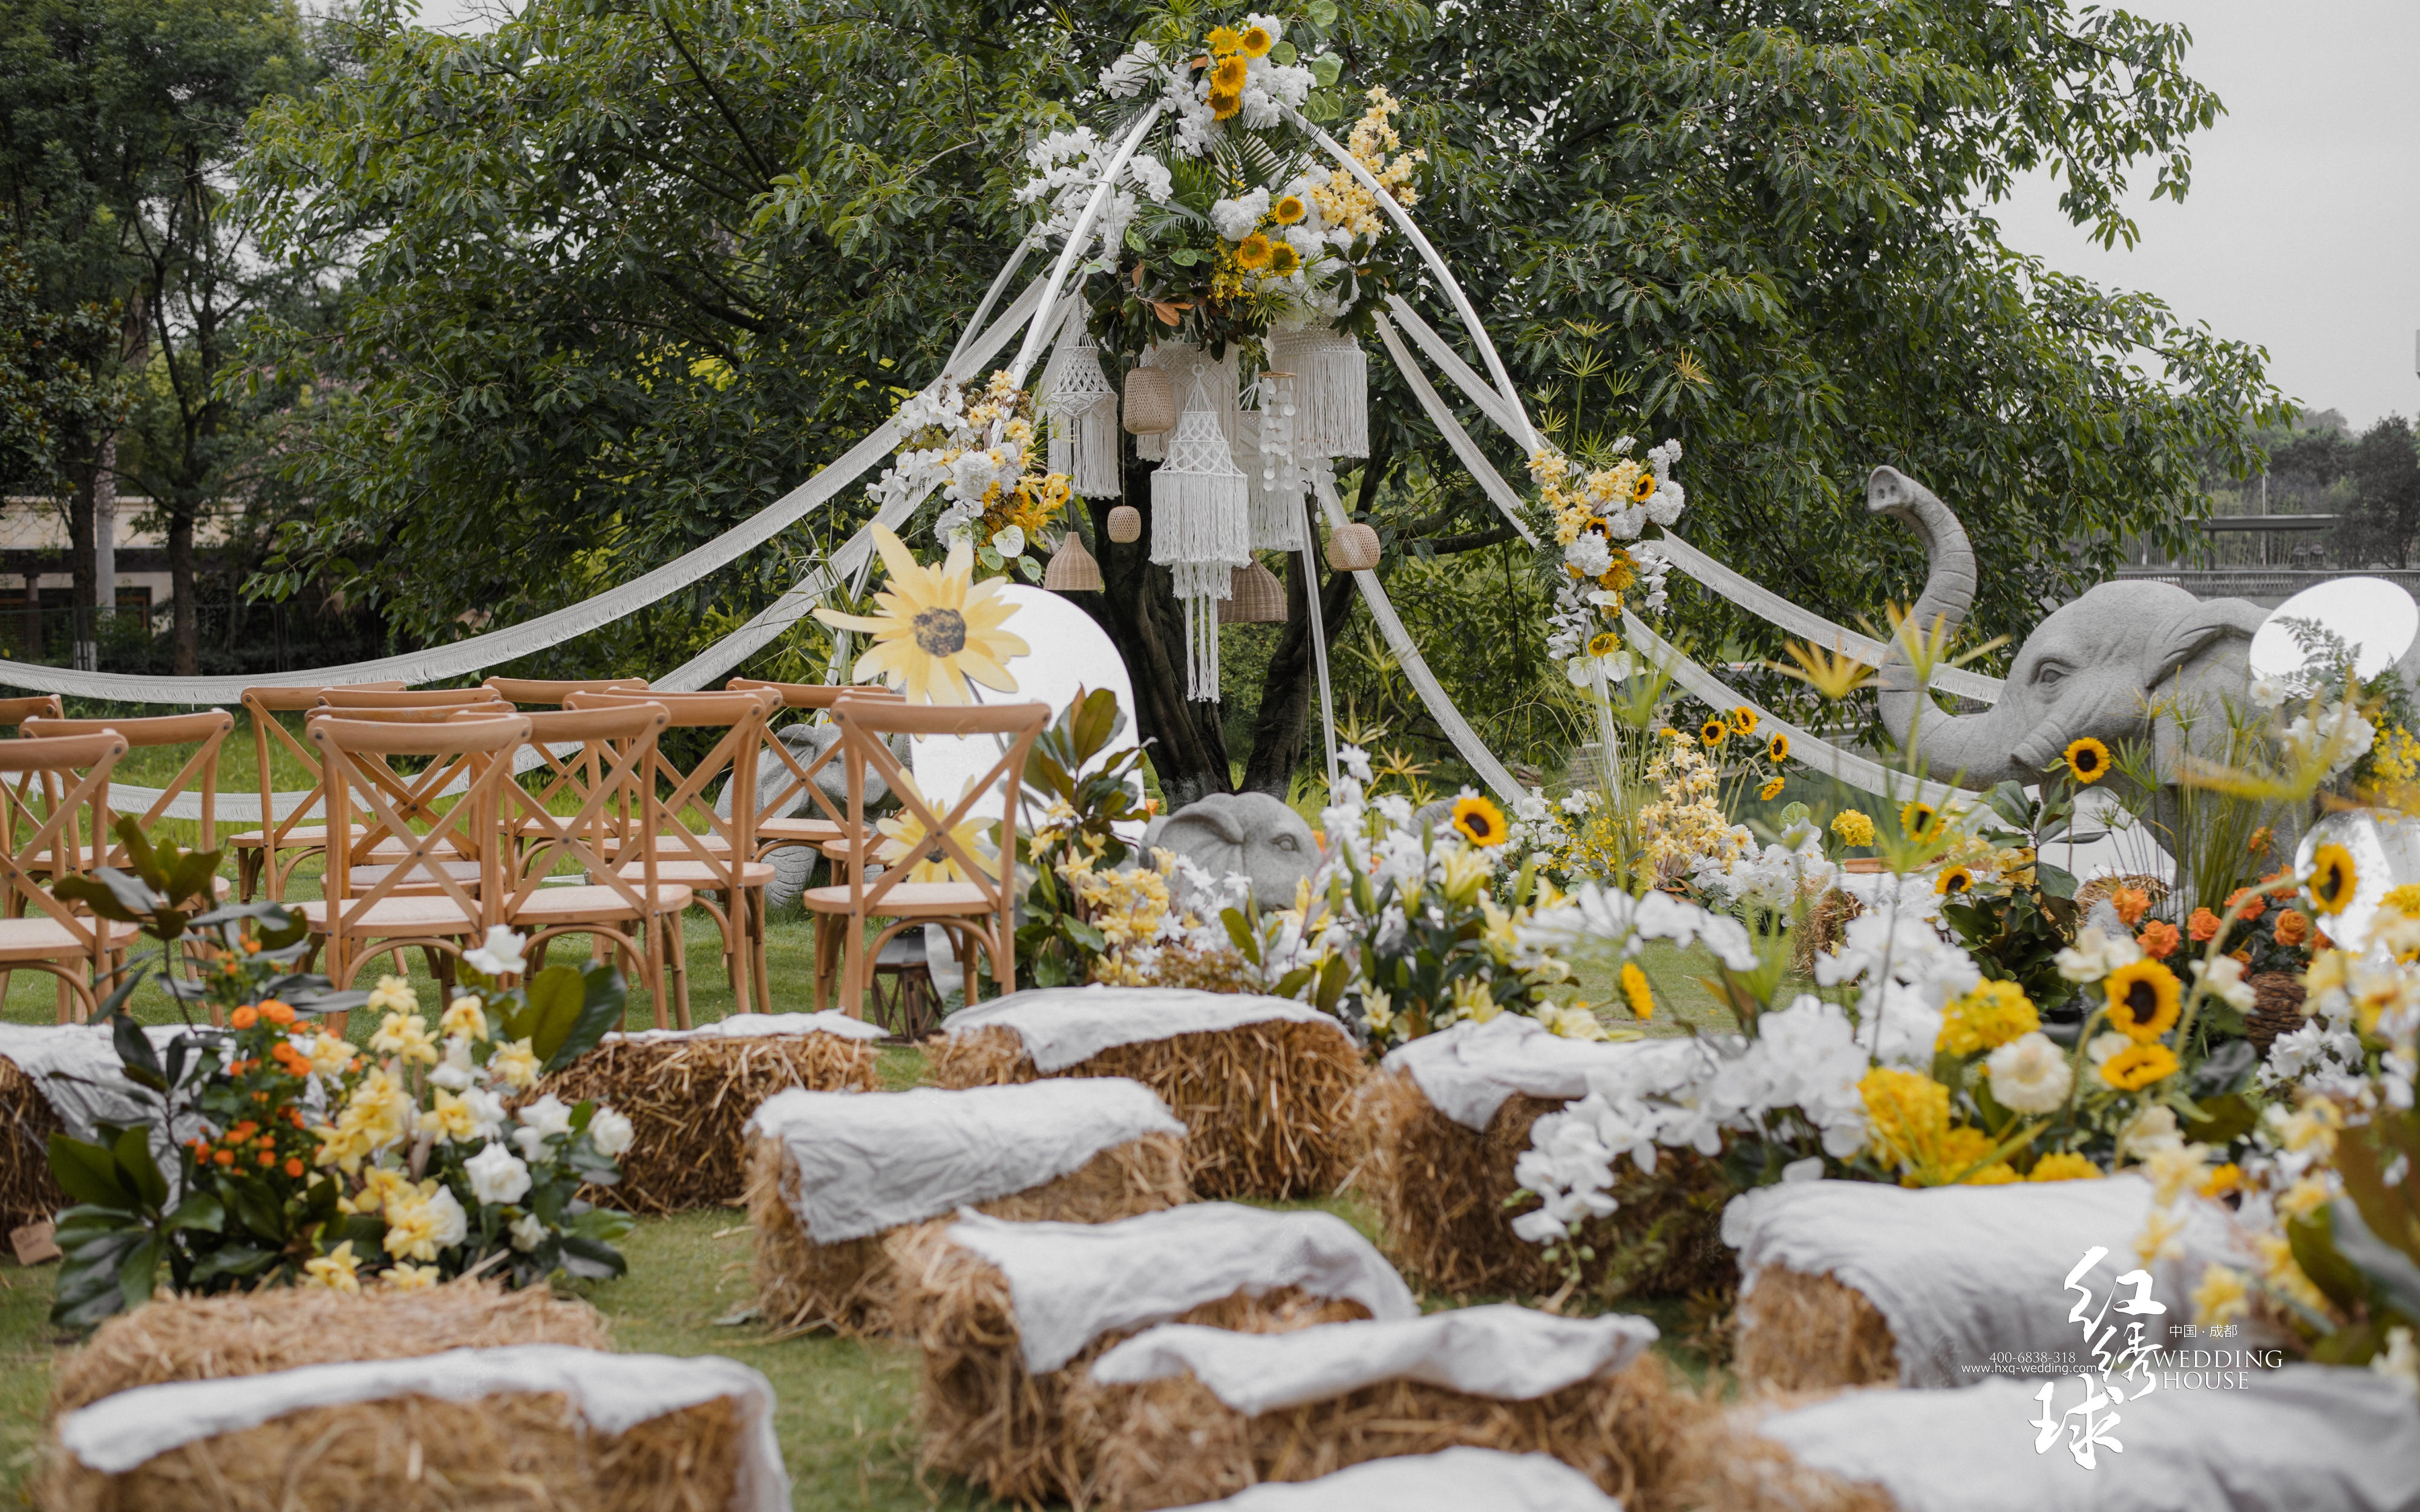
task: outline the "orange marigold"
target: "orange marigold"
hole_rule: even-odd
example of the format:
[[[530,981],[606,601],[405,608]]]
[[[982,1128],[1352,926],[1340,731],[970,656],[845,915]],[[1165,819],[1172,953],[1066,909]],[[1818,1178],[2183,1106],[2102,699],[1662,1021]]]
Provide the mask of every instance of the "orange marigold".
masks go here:
[[[237,1030],[248,1029],[254,1026],[258,1019],[258,1011],[251,1005],[243,1005],[233,1011],[229,1017],[230,1026]]]

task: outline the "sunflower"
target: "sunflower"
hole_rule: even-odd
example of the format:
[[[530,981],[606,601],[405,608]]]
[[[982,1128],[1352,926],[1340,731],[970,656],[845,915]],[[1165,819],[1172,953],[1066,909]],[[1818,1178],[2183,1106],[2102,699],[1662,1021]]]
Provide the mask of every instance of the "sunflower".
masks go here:
[[[2110,757],[2106,746],[2097,738],[2086,736],[2071,742],[2065,749],[2064,760],[2069,772],[2078,783],[2087,785],[2096,782],[2105,776],[2110,764]]]
[[[1912,838],[1920,841],[1931,840],[1940,827],[1940,814],[1932,807],[1920,801],[1912,801],[1902,806],[1899,816],[1903,830]]]
[[[2113,1055],[2101,1066],[2101,1076],[2109,1086],[2123,1090],[2138,1090],[2176,1074],[2180,1064],[2173,1051],[2159,1043],[2135,1043]]]
[[[1209,105],[1215,119],[1222,121],[1233,118],[1240,113],[1241,103],[1240,93],[1218,91],[1214,89],[1208,96],[1205,102]]]
[[[1620,973],[1620,985],[1625,999],[1636,1019],[1643,1021],[1652,1017],[1653,1009],[1652,993],[1647,977],[1635,963],[1624,963]]]
[[[1740,735],[1745,736],[1754,733],[1760,721],[1759,714],[1753,707],[1742,705],[1731,710],[1729,717],[1731,729]]]
[[[1619,637],[1614,631],[1600,631],[1589,640],[1586,653],[1591,657],[1603,657],[1612,656],[1621,648]]]
[[[1760,800],[1769,802],[1778,796],[1785,787],[1785,779],[1780,777],[1775,776],[1762,784],[1759,791]]]
[[[1650,472],[1640,472],[1633,482],[1630,492],[1633,502],[1643,503],[1653,497],[1659,486],[1658,480]]]
[[[1973,872],[1965,866],[1950,866],[1942,872],[1936,881],[1936,894],[1945,897],[1959,897],[1970,891],[1974,884]]]
[[[1240,33],[1236,46],[1246,57],[1257,58],[1266,55],[1275,44],[1275,39],[1265,26],[1251,23]]]
[[[1699,732],[1699,736],[1703,744],[1710,748],[1720,746],[1730,734],[1730,726],[1720,717],[1706,719]]]
[[[2141,959],[2118,968],[2104,979],[2107,1011],[2111,1025],[2136,1041],[2146,1043],[2155,1041],[2179,1022],[2180,1003],[2180,982],[2172,970],[2154,959]]]
[[[1241,268],[1256,270],[1268,267],[1272,249],[1268,239],[1258,232],[1247,237],[1234,250],[1234,260]]]
[[[1272,206],[1269,212],[1270,218],[1280,225],[1291,225],[1303,220],[1308,211],[1305,203],[1298,195],[1287,194],[1278,198]]]
[[[2314,855],[2313,869],[2305,884],[2315,913],[2333,917],[2342,912],[2351,901],[2358,887],[2358,870],[2350,852],[2340,843],[2325,843],[2317,847]]]
[[[1247,65],[1242,58],[1230,55],[1216,64],[1210,72],[1210,87],[1213,94],[1231,94],[1239,95],[1247,80]]]
[[[1268,267],[1271,273],[1280,276],[1288,276],[1298,270],[1301,266],[1301,256],[1291,244],[1280,240],[1271,243]]]
[[[970,881],[957,860],[943,847],[916,807],[904,805],[899,811],[876,822],[876,828],[882,838],[875,855],[887,868],[908,861],[911,868],[906,880],[913,884]],[[985,877],[996,875],[997,864],[988,842],[995,822],[970,816],[946,832],[974,860]],[[926,798],[905,770],[898,775],[903,798],[913,798],[914,805],[934,810],[935,817],[946,819],[951,806],[935,804]]]
[[[1475,845],[1491,846],[1503,842],[1507,833],[1507,823],[1501,810],[1487,797],[1477,795],[1466,795],[1457,799],[1452,808],[1452,826]]]
[[[1784,762],[1790,757],[1791,746],[1788,734],[1777,732],[1769,737],[1766,748],[1767,759],[1776,764]]]
[[[1205,46],[1211,54],[1222,56],[1236,51],[1241,44],[1241,38],[1233,28],[1222,24],[1212,29],[1205,38]]]
[[[1018,683],[1003,663],[1032,651],[1026,640],[1001,628],[1018,609],[1001,596],[1002,580],[971,583],[972,546],[963,540],[954,546],[942,566],[922,566],[895,534],[877,524],[873,534],[888,573],[887,586],[876,594],[877,614],[859,617],[818,607],[814,615],[828,625],[872,635],[874,643],[856,662],[852,677],[861,683],[880,677],[913,702],[955,704],[969,702],[971,682],[1003,692],[1016,692]]]

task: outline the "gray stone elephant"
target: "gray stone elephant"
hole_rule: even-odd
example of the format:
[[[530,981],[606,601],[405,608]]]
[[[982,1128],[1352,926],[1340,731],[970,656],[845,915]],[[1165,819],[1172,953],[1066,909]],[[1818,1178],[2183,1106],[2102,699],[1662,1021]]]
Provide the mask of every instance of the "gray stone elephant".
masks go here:
[[[2180,587],[2146,579],[2099,584],[2044,618],[2019,648],[1998,703],[1980,713],[1947,716],[1917,690],[1916,671],[1900,653],[1890,656],[1876,676],[1880,711],[1893,738],[1920,755],[1930,776],[1980,790],[2006,779],[2032,785],[2079,738],[2092,735],[2114,748],[2120,741],[2150,739],[2158,775],[2164,785],[2177,780],[2182,753],[2224,754],[2230,709],[2248,711],[2250,640],[2269,611],[2245,599],[2199,600]],[[1950,510],[1924,486],[1885,466],[1868,479],[1867,508],[1906,522],[1928,548],[1928,580],[1910,615],[1911,626],[1928,630],[1938,621],[1954,633],[1971,609],[1977,583],[1975,556],[1967,535]]]
[[[1196,863],[1215,880],[1240,874],[1251,879],[1253,900],[1263,908],[1293,907],[1300,881],[1311,874],[1321,858],[1313,831],[1298,813],[1276,797],[1259,793],[1211,795],[1152,822],[1145,833],[1145,848],[1163,847]]]
[[[775,874],[766,892],[768,908],[789,908],[810,884],[821,856],[807,846],[784,845],[768,856]],[[772,801],[796,779],[789,766],[768,752],[759,756],[756,787],[761,819],[821,812],[802,791],[777,805]],[[795,722],[775,733],[801,767],[826,753],[840,738],[839,727],[826,718]],[[845,769],[834,761],[816,770],[814,783],[845,813],[847,800]],[[892,807],[888,784],[869,765],[864,791],[868,813]],[[911,760],[908,736],[893,736],[891,748],[904,766]],[[718,797],[717,813],[727,818],[731,810],[728,788]]]

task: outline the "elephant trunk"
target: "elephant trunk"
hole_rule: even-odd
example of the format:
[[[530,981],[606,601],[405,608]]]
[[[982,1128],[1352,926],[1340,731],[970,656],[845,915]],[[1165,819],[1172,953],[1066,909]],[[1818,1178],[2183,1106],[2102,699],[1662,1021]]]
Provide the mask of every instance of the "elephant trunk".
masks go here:
[[[1892,516],[1913,530],[1926,548],[1930,567],[1925,585],[1904,622],[1906,635],[1949,642],[1971,609],[1977,587],[1976,561],[1969,539],[1952,512],[1928,487],[1885,465],[1872,471],[1866,488],[1869,512]],[[1887,730],[1938,779],[1962,773],[1968,785],[1987,786],[2013,774],[2009,753],[1992,734],[1981,716],[1951,717],[1933,706],[1902,646],[1894,645],[1876,674],[1877,701]]]

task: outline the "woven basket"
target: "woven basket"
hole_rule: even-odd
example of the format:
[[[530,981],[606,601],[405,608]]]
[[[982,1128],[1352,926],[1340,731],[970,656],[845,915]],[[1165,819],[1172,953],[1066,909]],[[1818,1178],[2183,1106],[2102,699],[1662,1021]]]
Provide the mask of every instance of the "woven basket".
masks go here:
[[[1161,368],[1138,366],[1126,374],[1122,418],[1125,430],[1134,435],[1157,435],[1172,430],[1178,419],[1174,391],[1168,372]]]
[[[1363,571],[1374,569],[1381,559],[1381,544],[1375,531],[1368,525],[1356,522],[1341,526],[1331,532],[1326,547],[1326,557],[1330,567],[1338,571]]]
[[[1142,522],[1139,510],[1128,504],[1120,504],[1110,511],[1107,525],[1107,535],[1111,542],[1119,544],[1131,544],[1139,540],[1142,532]]]
[[[2271,971],[2255,974],[2247,980],[2256,995],[2255,1007],[2246,1016],[2246,1034],[2263,1057],[2267,1056],[2273,1041],[2280,1035],[2292,1032],[2305,1022],[2304,1007],[2305,990],[2300,979],[2290,973]]]
[[[2075,895],[2075,902],[2082,912],[2087,914],[2097,903],[2112,898],[2118,888],[2124,887],[2143,893],[2148,897],[2151,907],[2157,908],[2166,901],[2170,893],[2169,886],[2159,878],[2149,874],[2123,874],[2096,877],[2080,887]]]
[[[1285,588],[1270,570],[1256,560],[1233,573],[1230,598],[1218,601],[1218,617],[1219,624],[1280,624],[1289,619]]]
[[[1103,581],[1097,563],[1078,538],[1074,530],[1069,530],[1063,536],[1060,545],[1047,564],[1043,580],[1045,589],[1060,593],[1102,591]]]

